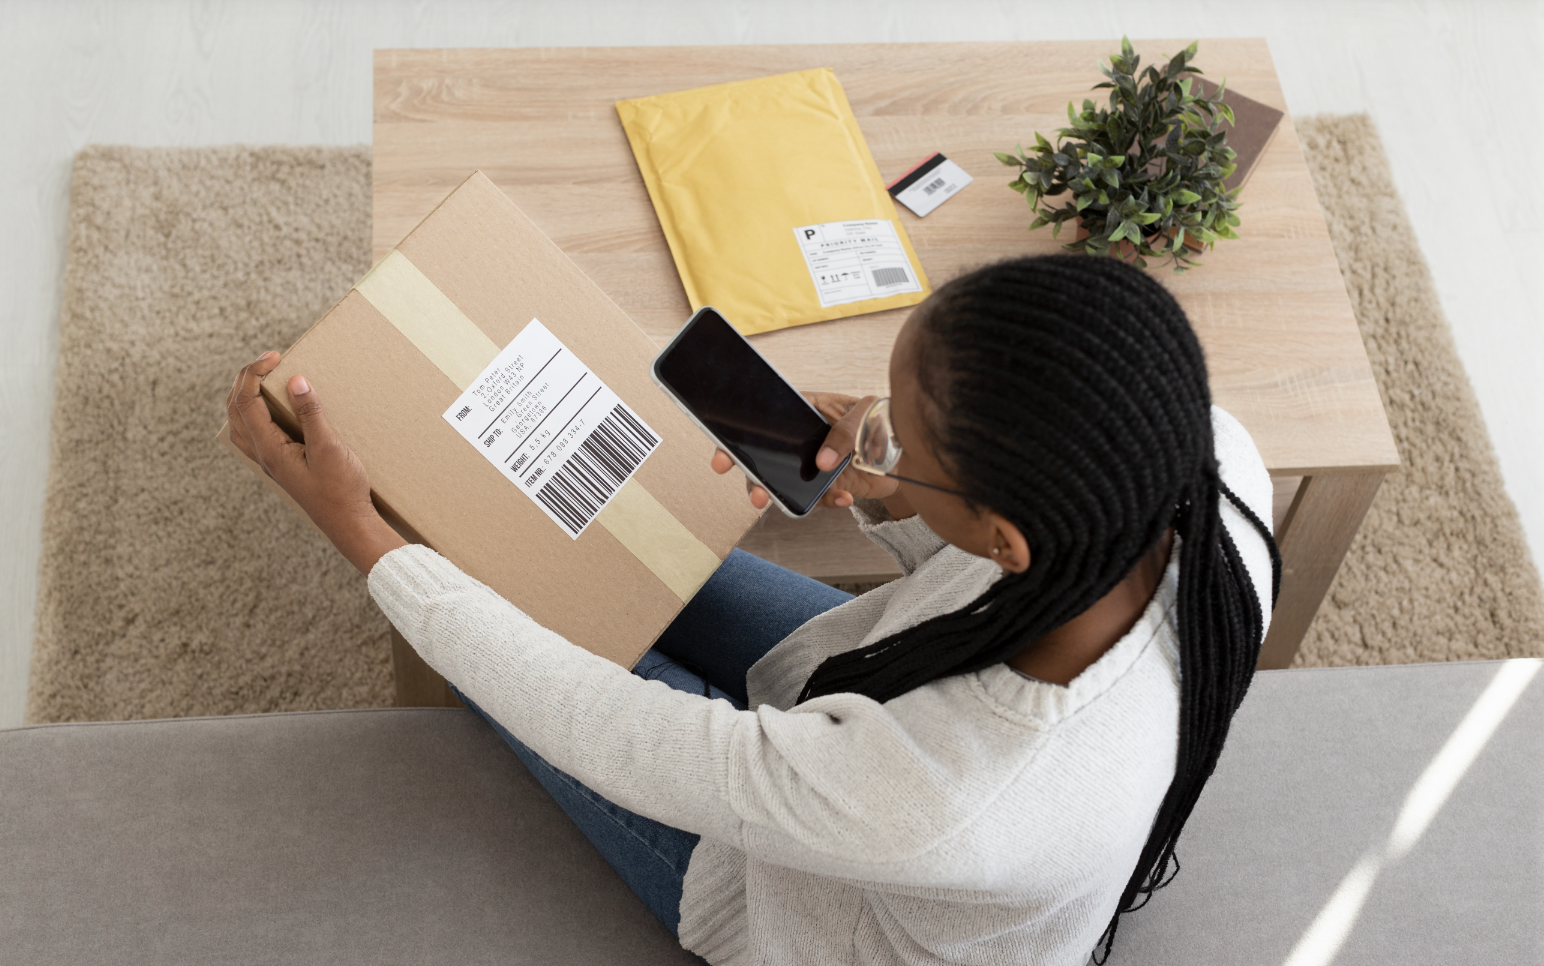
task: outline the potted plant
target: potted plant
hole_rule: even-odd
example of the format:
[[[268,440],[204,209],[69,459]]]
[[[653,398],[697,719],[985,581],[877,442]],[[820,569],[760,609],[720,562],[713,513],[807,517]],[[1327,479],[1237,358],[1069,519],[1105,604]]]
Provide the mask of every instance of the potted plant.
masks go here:
[[[1033,151],[995,154],[1002,163],[1022,169],[1010,187],[1022,193],[1037,215],[1031,229],[1050,224],[1056,237],[1064,222],[1076,219],[1086,234],[1065,247],[1069,251],[1119,255],[1145,268],[1149,257],[1170,256],[1178,273],[1195,264],[1202,245],[1210,249],[1219,238],[1237,239],[1237,189],[1227,190],[1222,182],[1235,171],[1235,152],[1226,145],[1222,121],[1233,124],[1233,111],[1223,102],[1225,82],[1209,94],[1193,76],[1203,73],[1192,65],[1198,41],[1170,59],[1162,69],[1150,65],[1143,71],[1129,40],[1122,38],[1121,53],[1099,69],[1109,79],[1092,89],[1110,89],[1108,107],[1095,108],[1094,101],[1085,99],[1080,113],[1068,102],[1069,127],[1059,129],[1055,146],[1037,131]],[[1061,208],[1041,203],[1069,192],[1071,196]]]

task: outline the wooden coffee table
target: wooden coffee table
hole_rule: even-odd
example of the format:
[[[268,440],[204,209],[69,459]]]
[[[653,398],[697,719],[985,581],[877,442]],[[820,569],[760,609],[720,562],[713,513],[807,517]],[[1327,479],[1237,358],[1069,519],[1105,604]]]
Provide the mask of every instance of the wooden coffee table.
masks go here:
[[[923,220],[897,209],[934,286],[973,267],[1011,256],[1059,251],[1048,230],[1028,231],[1032,213],[1006,184],[1012,175],[992,155],[1065,125],[1068,100],[1081,101],[1101,78],[1095,64],[1120,46],[1113,41],[1077,42],[377,51],[375,61],[373,252],[381,258],[475,168],[485,172],[661,345],[689,315],[689,305],[613,106],[617,100],[814,67],[832,67],[843,85],[883,177],[893,179],[934,151],[943,151],[977,181]],[[1289,665],[1384,475],[1398,465],[1397,453],[1292,123],[1288,116],[1242,194],[1242,240],[1223,243],[1186,276],[1154,270],[1185,307],[1207,352],[1214,398],[1249,429],[1277,486],[1278,533],[1285,564],[1281,593],[1260,666]],[[800,388],[885,394],[888,355],[905,312],[896,310],[754,336],[758,347]],[[864,579],[893,573],[891,560],[860,537],[844,512],[795,523],[770,513],[741,545],[818,578]],[[1209,76],[1258,101],[1286,110],[1267,45],[1260,39],[1203,40],[1197,61]],[[1181,49],[1188,41],[1157,40],[1134,45],[1149,63]]]

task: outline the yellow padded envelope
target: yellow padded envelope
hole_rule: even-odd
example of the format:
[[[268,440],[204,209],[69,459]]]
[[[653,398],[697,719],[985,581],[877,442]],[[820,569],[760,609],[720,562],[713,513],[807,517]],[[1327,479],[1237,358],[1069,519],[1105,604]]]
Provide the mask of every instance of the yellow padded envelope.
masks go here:
[[[910,305],[925,299],[930,288],[839,82],[828,67],[618,102],[616,106],[693,309],[712,304],[745,335]]]

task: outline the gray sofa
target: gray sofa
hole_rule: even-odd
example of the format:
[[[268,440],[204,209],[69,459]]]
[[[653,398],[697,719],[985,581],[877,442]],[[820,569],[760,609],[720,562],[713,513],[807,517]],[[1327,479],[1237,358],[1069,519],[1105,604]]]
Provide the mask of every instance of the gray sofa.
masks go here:
[[[656,923],[487,726],[469,712],[447,709],[391,709],[32,727],[0,732],[0,961],[31,964],[394,963],[666,964],[696,962]],[[1111,964],[1283,964],[1298,946],[1294,965],[1544,963],[1544,673],[1531,680],[1408,853],[1366,877],[1346,879],[1364,856],[1380,855],[1411,790],[1504,666],[1483,663],[1263,672],[1241,710],[1226,753],[1181,842],[1182,873],[1149,906],[1124,920]],[[1444,758],[1449,777],[1469,756]]]

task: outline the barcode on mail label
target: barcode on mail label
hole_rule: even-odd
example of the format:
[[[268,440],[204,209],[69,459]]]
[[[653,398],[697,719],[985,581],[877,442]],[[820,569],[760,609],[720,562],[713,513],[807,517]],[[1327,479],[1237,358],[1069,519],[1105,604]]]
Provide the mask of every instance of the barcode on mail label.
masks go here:
[[[542,323],[534,318],[444,413],[444,419],[571,538],[577,539],[661,442],[661,438]]]
[[[941,188],[947,183],[945,178],[938,178],[922,187],[925,195],[931,195]]]
[[[610,415],[600,422],[593,433],[580,444],[536,493],[537,501],[575,537],[582,531],[617,490],[658,444],[659,440],[619,403]]]
[[[885,287],[902,284],[909,282],[909,276],[903,268],[895,267],[876,268],[872,273],[874,285],[878,287]]]

